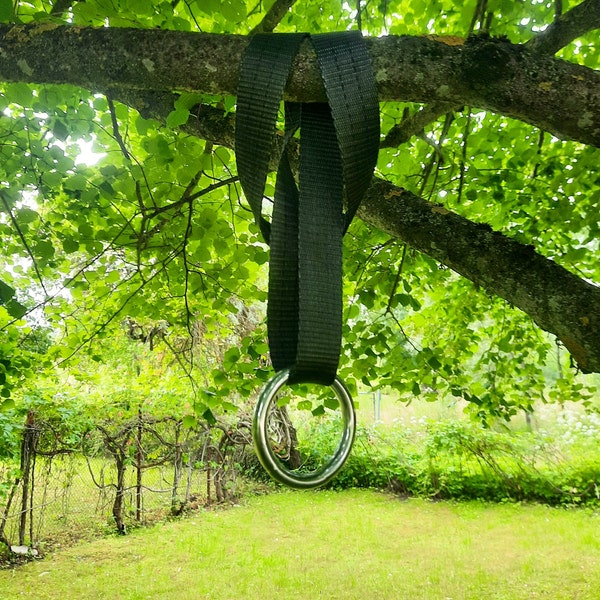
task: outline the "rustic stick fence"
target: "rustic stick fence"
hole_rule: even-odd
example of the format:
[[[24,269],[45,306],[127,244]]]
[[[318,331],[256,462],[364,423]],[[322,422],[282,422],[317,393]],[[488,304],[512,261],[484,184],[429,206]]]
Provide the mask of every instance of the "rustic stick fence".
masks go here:
[[[135,417],[120,423],[101,422],[72,440],[51,421],[31,410],[27,413],[22,430],[19,463],[0,462],[0,517],[0,542],[13,552],[35,554],[47,546],[64,543],[112,529],[124,534],[128,528],[172,515],[179,515],[194,507],[235,499],[240,485],[238,466],[251,442],[250,419],[244,416],[231,423],[219,421],[212,425],[184,426],[182,420],[169,417],[158,419],[139,411]]]

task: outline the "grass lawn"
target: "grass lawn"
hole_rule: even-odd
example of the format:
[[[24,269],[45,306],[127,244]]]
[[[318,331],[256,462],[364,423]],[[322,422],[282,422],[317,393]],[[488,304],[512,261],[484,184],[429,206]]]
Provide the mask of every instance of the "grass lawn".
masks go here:
[[[285,492],[251,499],[232,509],[201,512],[187,519],[136,531],[127,537],[103,539],[59,551],[45,559],[10,571],[0,571],[0,599],[26,598],[32,600],[127,599],[219,600],[276,599],[429,599],[433,600],[494,599],[600,599],[600,516],[589,511],[557,509],[535,506],[435,503],[414,499],[404,501],[381,493],[360,490],[341,492]]]

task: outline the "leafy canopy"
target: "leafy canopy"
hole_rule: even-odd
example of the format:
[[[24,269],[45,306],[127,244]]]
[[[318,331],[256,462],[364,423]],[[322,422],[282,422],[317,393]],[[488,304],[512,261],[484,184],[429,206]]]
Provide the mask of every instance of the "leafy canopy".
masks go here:
[[[0,83],[0,389],[7,400],[32,366],[19,342],[25,337],[23,317],[30,328],[51,323],[55,333],[47,358],[64,365],[87,352],[97,360],[107,359],[92,341],[115,336],[127,318],[148,328],[166,322],[169,340],[189,339],[189,345],[170,343],[175,367],[217,398],[213,409],[235,393],[247,398],[269,374],[263,322],[268,255],[237,183],[234,157],[224,134],[222,144],[185,126],[210,108],[226,123],[235,109],[235,97],[174,92],[167,112],[137,109],[98,92],[70,86]],[[468,281],[363,222],[356,221],[346,239],[346,321],[341,375],[356,385],[395,387],[407,400],[413,396],[464,398],[483,415],[510,415],[538,400],[588,397],[584,388],[574,386],[567,355],[529,317],[481,291]],[[469,107],[448,107],[399,146],[381,149],[377,174],[474,221],[487,223],[589,280],[600,281],[598,200],[600,196],[599,150],[555,138],[527,124]],[[56,0],[0,1],[0,22],[122,27],[247,34],[262,23],[272,6],[291,6],[280,14],[275,31],[323,32],[358,27],[367,35],[465,36],[483,31],[524,43],[553,21],[553,2],[497,0],[463,4],[448,0],[425,1],[391,0],[348,3],[337,0],[272,1],[244,0]],[[562,59],[599,69],[597,34],[591,31],[559,51]],[[404,102],[381,105],[382,130],[385,134],[420,107]],[[562,2],[564,12],[575,3]]]

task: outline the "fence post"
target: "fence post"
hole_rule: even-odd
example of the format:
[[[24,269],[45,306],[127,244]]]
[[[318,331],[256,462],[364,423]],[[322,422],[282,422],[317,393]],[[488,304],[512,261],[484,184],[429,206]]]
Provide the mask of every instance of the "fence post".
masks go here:
[[[138,415],[136,435],[136,521],[141,523],[142,511],[142,503],[143,453],[142,441],[143,433],[143,414],[141,404],[138,409]]]
[[[27,526],[27,517],[29,513],[30,521],[32,521],[33,517],[33,467],[38,435],[35,419],[35,413],[30,409],[27,414],[23,435],[21,447],[21,461],[22,485],[21,507],[19,523],[19,546],[25,545],[25,537]],[[33,545],[33,539],[30,539],[30,545]],[[33,527],[31,526],[31,536],[33,533]]]

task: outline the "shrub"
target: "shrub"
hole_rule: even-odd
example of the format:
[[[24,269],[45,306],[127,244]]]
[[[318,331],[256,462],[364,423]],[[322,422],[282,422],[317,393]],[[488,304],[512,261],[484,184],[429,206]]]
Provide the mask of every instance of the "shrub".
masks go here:
[[[358,427],[353,450],[344,467],[328,486],[335,489],[360,487],[390,490],[395,493],[440,499],[503,501],[529,501],[555,505],[600,503],[600,450],[591,453],[589,429],[585,429],[584,451],[578,452],[577,433],[571,435],[568,452],[554,439],[545,432],[500,432],[480,427],[474,423],[452,420],[448,421],[428,421],[420,428],[405,427],[399,423],[389,426]],[[326,451],[320,456],[315,456],[315,448],[321,448],[320,439],[326,441],[328,447],[337,432],[320,425],[311,439],[301,439],[299,450],[309,463],[319,464],[326,459]],[[264,474],[250,459],[246,476],[263,479]]]

